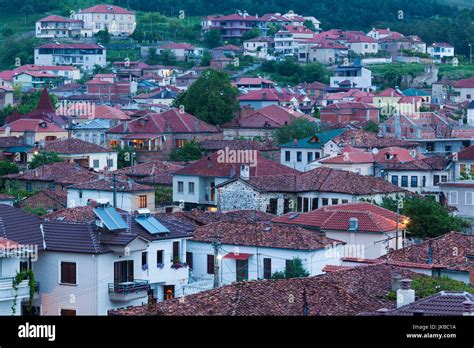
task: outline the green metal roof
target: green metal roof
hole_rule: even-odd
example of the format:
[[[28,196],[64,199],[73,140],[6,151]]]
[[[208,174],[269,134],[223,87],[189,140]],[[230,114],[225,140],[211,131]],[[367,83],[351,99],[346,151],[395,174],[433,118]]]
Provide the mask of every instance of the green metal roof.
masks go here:
[[[324,132],[317,133],[313,136],[308,137],[298,140],[296,144],[292,141],[285,144],[280,145],[281,148],[314,148],[319,149],[326,143],[330,140],[338,136],[348,129],[343,128],[341,129],[336,129]],[[318,141],[310,141],[315,137],[317,137]]]
[[[411,88],[402,91],[403,95],[408,96],[430,96],[430,94],[422,90],[417,89],[413,88]]]
[[[32,149],[32,146],[18,146],[14,147],[11,147],[4,151],[14,153],[18,152],[21,153],[25,153]]]

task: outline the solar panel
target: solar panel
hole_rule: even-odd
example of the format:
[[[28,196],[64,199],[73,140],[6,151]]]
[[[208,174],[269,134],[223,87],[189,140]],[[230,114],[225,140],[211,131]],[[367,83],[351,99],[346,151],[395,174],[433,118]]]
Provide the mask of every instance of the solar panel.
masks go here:
[[[170,231],[154,217],[152,216],[139,216],[135,218],[135,221],[140,225],[148,232],[152,234],[165,233],[169,233]]]
[[[112,207],[98,207],[94,209],[94,212],[99,218],[106,227],[106,228],[110,230],[127,229],[128,227],[127,223],[123,220],[119,213]]]

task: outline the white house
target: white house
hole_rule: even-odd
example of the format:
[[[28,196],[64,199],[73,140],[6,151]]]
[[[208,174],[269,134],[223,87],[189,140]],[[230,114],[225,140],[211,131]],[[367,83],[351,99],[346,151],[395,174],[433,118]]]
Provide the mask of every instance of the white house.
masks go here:
[[[101,67],[105,67],[107,63],[106,60],[106,50],[103,46],[95,44],[88,44],[84,43],[76,44],[69,44],[52,43],[39,46],[35,48],[35,65],[45,66],[60,65],[72,65],[83,69],[89,71],[93,70],[94,66],[97,65]]]
[[[348,49],[356,54],[361,55],[370,54],[374,54],[378,53],[378,45],[377,40],[369,36],[355,35],[351,36],[345,41]]]
[[[187,252],[193,257],[193,275],[203,279],[216,279],[219,286],[236,282],[259,279],[270,279],[275,272],[283,272],[291,266],[295,258],[300,258],[303,268],[311,275],[319,275],[326,264],[340,264],[339,258],[342,254],[343,242],[329,238],[324,235],[298,227],[277,225],[265,223],[218,222],[198,227],[193,231],[193,238],[187,241]]]
[[[28,246],[20,244],[11,240],[1,237],[0,240],[0,316],[20,315],[24,314],[24,309],[28,304],[30,293],[30,289],[27,278],[18,284],[17,291],[13,287],[13,281],[15,277],[19,272],[27,270],[31,268],[31,263],[30,259],[36,257],[35,251]],[[16,305],[13,304],[16,296]],[[0,207],[5,206],[1,203]]]
[[[330,87],[348,87],[360,89],[365,91],[369,91],[373,89],[372,82],[372,74],[370,70],[356,63],[352,65],[341,65],[336,68],[334,72],[333,76],[330,77]]]
[[[275,44],[275,53],[291,56],[297,55],[299,51],[299,43],[305,40],[309,40],[313,38],[314,34],[311,30],[301,25],[295,26],[289,25],[285,26],[275,34],[274,42]]]
[[[454,57],[454,46],[448,43],[442,42],[440,43],[434,43],[427,47],[426,52],[434,59],[439,61],[443,60],[447,58]]]
[[[244,55],[249,55],[257,58],[264,59],[268,59],[270,49],[273,47],[273,37],[257,37],[243,42],[244,50]]]
[[[136,15],[134,11],[130,11],[115,5],[104,4],[102,5],[97,5],[86,9],[80,10],[74,14],[74,19],[84,21],[84,27],[82,36],[87,37],[91,36],[102,30],[107,30],[112,36],[128,36],[132,34],[136,27]]]
[[[44,145],[43,150],[47,152],[54,152],[61,158],[66,161],[75,162],[86,168],[91,168],[95,171],[115,171],[117,168],[117,151],[111,150],[96,144],[98,137],[91,136],[92,143],[75,138],[71,138],[63,140],[47,141]]]
[[[404,247],[405,231],[408,220],[405,216],[399,215],[382,207],[364,202],[328,206],[306,213],[292,213],[273,219],[274,223],[303,227],[323,232],[327,237],[336,239],[345,242],[342,257],[351,257],[360,259],[369,258],[376,258],[386,254],[391,249],[398,249]]]
[[[81,32],[84,27],[84,23],[82,20],[67,18],[55,15],[51,15],[36,21],[36,37],[39,38],[51,39],[52,38],[76,38],[81,36]]]
[[[148,209],[155,212],[155,192],[154,188],[146,185],[139,184],[123,177],[116,178],[114,183],[114,179],[109,177],[104,177],[97,180],[73,185],[67,187],[67,207],[70,208],[85,206],[89,205],[91,201],[95,201],[106,200],[112,203],[118,208],[128,212],[132,212],[138,209]],[[114,185],[115,187],[115,195],[114,192]]]
[[[69,209],[56,212],[44,220],[12,207],[0,206],[0,215],[4,223],[4,232],[8,235],[36,242],[40,241],[38,256],[32,266],[35,277],[39,284],[39,294],[34,297],[33,305],[36,313],[43,315],[107,315],[109,310],[146,304],[151,296],[157,301],[169,299],[182,294],[182,285],[188,282],[189,268],[185,262],[186,240],[189,236],[189,231],[151,216],[149,211],[139,211],[133,214],[120,214],[111,207],[101,205],[95,208],[90,207]],[[22,303],[25,296],[24,283],[20,288],[18,304]]]

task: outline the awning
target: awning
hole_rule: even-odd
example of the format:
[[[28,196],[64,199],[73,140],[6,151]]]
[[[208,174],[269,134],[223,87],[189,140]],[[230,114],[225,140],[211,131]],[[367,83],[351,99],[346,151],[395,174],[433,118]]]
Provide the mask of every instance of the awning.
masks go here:
[[[231,252],[227,254],[222,258],[227,259],[244,260],[246,260],[250,258],[253,254],[239,253],[235,252]]]

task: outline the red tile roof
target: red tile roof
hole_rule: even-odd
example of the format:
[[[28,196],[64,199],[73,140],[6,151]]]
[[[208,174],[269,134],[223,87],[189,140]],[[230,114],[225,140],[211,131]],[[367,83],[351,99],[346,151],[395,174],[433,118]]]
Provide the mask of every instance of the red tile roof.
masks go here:
[[[79,13],[102,13],[129,14],[135,14],[135,12],[131,11],[128,10],[118,6],[112,5],[106,4],[108,5],[97,5],[80,11]]]
[[[102,119],[119,120],[124,121],[132,118],[124,112],[118,108],[103,104],[100,105],[96,105],[91,114],[90,115],[84,114],[86,115],[80,115],[79,118],[96,119]]]
[[[213,177],[227,177],[229,178],[240,175],[240,164],[250,164],[250,176],[270,176],[280,174],[295,174],[300,172],[268,159],[255,150],[256,157],[252,158],[247,158],[248,156],[244,156],[245,158],[236,158],[235,163],[231,163],[230,159],[221,161],[220,158],[226,156],[223,152],[222,157],[218,151],[186,166],[178,170],[173,174],[178,175],[189,175]],[[252,159],[256,165],[252,167]]]
[[[462,150],[457,154],[458,158],[458,159],[467,160],[473,160],[474,162],[474,145],[472,145]]]
[[[180,49],[189,50],[193,50],[196,48],[192,45],[187,43],[181,43],[171,42],[160,46],[160,49]]]
[[[103,153],[110,153],[115,151],[110,150],[96,144],[91,143],[75,138],[70,138],[70,139],[47,141],[45,142],[44,151],[49,152],[54,152],[60,154],[65,154],[69,155],[78,154]]]
[[[49,122],[39,119],[26,119],[21,118],[8,124],[12,132],[23,132],[27,131],[39,133],[49,133],[64,132],[68,132],[53,123]]]
[[[233,119],[233,120],[222,125],[223,128],[278,128],[290,123],[295,119],[300,118],[304,118],[315,123],[315,119],[311,116],[305,115],[290,109],[276,105],[271,105],[258,109],[247,115],[241,115]]]
[[[157,160],[155,160],[120,169],[116,171],[117,174],[124,175],[135,178],[135,180],[141,183],[151,184],[170,185],[172,184],[172,174],[177,170],[183,168],[183,166],[174,163]]]
[[[423,275],[382,263],[368,266],[357,267],[307,278],[297,278],[282,280],[266,280],[241,282],[192,295],[188,295],[184,302],[180,299],[158,302],[154,308],[147,305],[128,309],[112,311],[111,315],[149,315],[172,316],[301,316],[306,315],[313,316],[356,315],[362,312],[369,312],[376,311],[382,308],[394,308],[394,302],[387,300],[386,296],[391,290],[393,275],[398,274],[405,278],[423,277]],[[293,301],[288,301],[289,293],[294,295]]]
[[[186,112],[182,112],[175,108],[174,108],[159,114],[151,114],[115,127],[109,129],[109,133],[131,134],[138,133],[143,133],[154,134],[157,136],[162,133],[188,133],[211,132],[218,132],[217,128],[198,119],[194,116]]]
[[[80,23],[84,22],[81,20],[71,19],[56,15],[52,15],[48,16],[37,21],[40,22],[56,22],[75,23]]]
[[[474,88],[474,77],[470,77],[472,78],[464,79],[460,80],[455,82],[454,85],[455,88]]]
[[[46,181],[55,182],[58,180],[63,180],[68,177],[72,176],[76,174],[85,172],[89,172],[88,169],[84,168],[80,166],[75,163],[65,162],[57,162],[44,165],[37,168],[33,169],[27,171],[22,174],[9,174],[2,177],[2,178],[7,179],[33,181]]]
[[[111,177],[107,177],[102,179],[98,179],[94,181],[86,182],[81,183],[72,185],[67,187],[67,189],[83,190],[106,191],[113,191],[113,183]],[[148,191],[154,191],[155,189],[151,186],[140,184],[132,180],[129,180],[125,177],[117,177],[117,181],[116,185],[117,189],[117,192],[125,192]]]
[[[380,259],[392,262],[408,262],[420,264],[429,264],[430,256],[430,247],[431,249],[431,263],[444,265],[448,269],[468,272],[471,267],[467,258],[468,255],[473,255],[474,249],[474,236],[457,232],[450,232],[435,238],[429,239],[420,244],[415,244],[399,250],[393,250],[388,254],[381,257]]]
[[[195,228],[193,235],[192,241],[211,243],[218,237],[220,243],[234,245],[285,249],[302,250],[319,250],[331,245],[342,244],[344,242],[329,238],[321,234],[299,227],[278,225],[262,223],[219,222]]]
[[[374,232],[381,233],[394,231],[396,228],[396,214],[384,208],[368,203],[351,203],[346,204],[326,206],[310,212],[304,213],[292,213],[279,217],[273,219],[272,222],[317,228],[323,231],[333,230],[340,231],[349,231],[349,220],[357,217],[359,225],[358,231],[363,232]],[[403,224],[399,223],[400,229],[404,228]],[[403,221],[404,217],[400,216],[400,221]]]
[[[396,89],[391,88],[387,88],[382,91],[376,94],[377,97],[403,97],[403,95],[395,90]]]

